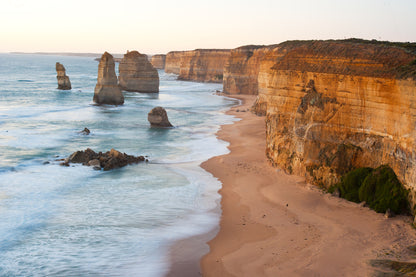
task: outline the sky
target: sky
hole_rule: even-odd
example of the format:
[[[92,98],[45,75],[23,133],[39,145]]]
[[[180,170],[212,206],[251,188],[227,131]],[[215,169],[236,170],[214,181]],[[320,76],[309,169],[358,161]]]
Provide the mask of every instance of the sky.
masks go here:
[[[416,0],[234,0],[212,0],[208,1],[188,0],[119,0],[115,1],[103,0],[72,0],[68,1],[50,0],[0,0],[0,52],[88,52],[101,53],[105,51],[112,53],[124,53],[128,50],[137,50],[142,53],[151,54],[165,53],[175,50],[190,50],[198,48],[233,48],[250,44],[263,45],[276,44],[287,40],[356,38],[411,42],[416,42]]]

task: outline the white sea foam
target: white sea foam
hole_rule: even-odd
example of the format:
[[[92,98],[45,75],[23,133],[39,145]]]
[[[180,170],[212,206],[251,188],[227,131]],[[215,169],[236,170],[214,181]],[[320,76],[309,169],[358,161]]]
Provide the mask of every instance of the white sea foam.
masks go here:
[[[201,162],[213,156],[228,153],[227,143],[216,139],[215,134],[221,124],[232,123],[235,119],[222,112],[236,102],[213,94],[221,85],[176,81],[176,76],[160,72],[161,87],[159,95],[126,93],[126,105],[116,107],[90,105],[96,80],[97,62],[89,58],[13,55],[0,54],[0,123],[2,127],[0,136],[0,276],[55,275],[64,276],[108,275],[131,276],[162,276],[169,267],[168,250],[174,241],[209,231],[218,224],[219,216],[216,208],[220,199],[218,192],[221,183],[198,166]],[[73,152],[90,148],[96,151],[107,151],[113,148],[129,154],[149,156],[150,163],[142,163],[107,172],[94,170],[81,165],[62,167],[57,159],[65,158]],[[147,113],[155,106],[164,106],[175,129],[152,129],[147,121]],[[55,66],[56,60],[64,64],[74,89],[68,92],[57,90]],[[92,131],[88,136],[78,133],[86,127]],[[22,82],[17,80],[30,80],[34,82]]]

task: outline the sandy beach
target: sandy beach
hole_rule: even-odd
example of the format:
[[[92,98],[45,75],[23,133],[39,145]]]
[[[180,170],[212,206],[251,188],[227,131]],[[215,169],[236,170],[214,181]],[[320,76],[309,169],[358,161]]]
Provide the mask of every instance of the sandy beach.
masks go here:
[[[259,117],[247,111],[254,101],[255,96],[234,96],[244,101],[242,106],[232,108],[229,113],[243,119],[231,125],[223,125],[217,136],[221,139],[230,142],[230,154],[213,158],[202,164],[203,168],[210,172],[224,184],[220,192],[222,196],[221,204],[222,214],[219,233],[209,242],[210,252],[201,259],[202,276],[214,277],[223,276],[371,276],[376,270],[385,272],[389,271],[372,267],[370,261],[379,260],[412,261],[416,253],[408,248],[416,244],[415,231],[411,225],[412,220],[411,216],[398,216],[388,219],[382,214],[378,214],[368,208],[325,193],[316,187],[306,183],[302,177],[288,175],[280,169],[272,167],[267,161],[265,155],[265,128],[264,117]]]

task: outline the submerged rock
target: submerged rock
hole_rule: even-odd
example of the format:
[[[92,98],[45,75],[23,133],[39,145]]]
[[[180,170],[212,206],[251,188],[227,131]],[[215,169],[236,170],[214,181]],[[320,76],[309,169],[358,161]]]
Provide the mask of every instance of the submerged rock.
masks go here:
[[[166,110],[162,107],[154,107],[148,114],[148,120],[152,127],[173,127],[173,125],[169,122]]]
[[[71,83],[68,76],[66,75],[66,71],[64,66],[58,62],[56,62],[56,69],[57,75],[58,89],[63,90],[71,90]]]
[[[137,156],[127,155],[126,153],[122,153],[114,149],[111,150],[104,153],[101,152],[97,153],[89,148],[84,151],[77,151],[70,155],[61,165],[65,166],[69,166],[70,163],[81,163],[84,165],[91,166],[95,169],[102,169],[105,171],[126,166],[127,165],[141,162],[146,160],[143,156]]]
[[[118,85],[117,81],[117,77],[115,73],[115,63],[112,55],[106,52],[102,56],[98,68],[98,73],[97,82],[94,93],[93,101],[98,104],[122,105],[124,102],[124,97]]]
[[[89,135],[90,134],[90,130],[89,129],[85,127],[84,130],[80,131],[79,133],[83,134],[84,135]]]

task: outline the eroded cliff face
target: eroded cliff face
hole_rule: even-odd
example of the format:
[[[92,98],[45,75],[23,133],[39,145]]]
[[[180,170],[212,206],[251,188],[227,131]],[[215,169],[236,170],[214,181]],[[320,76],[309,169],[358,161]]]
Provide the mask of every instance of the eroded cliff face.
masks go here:
[[[338,182],[342,175],[354,168],[366,166],[376,167],[382,164],[389,164],[394,170],[401,182],[412,191],[414,205],[416,188],[416,153],[415,149],[416,127],[416,83],[414,78],[407,78],[405,68],[415,63],[416,56],[400,48],[377,45],[365,45],[354,43],[320,42],[297,42],[270,47],[261,62],[258,77],[258,98],[256,104],[257,111],[266,115],[267,137],[266,153],[271,162],[282,167],[289,173],[305,176],[312,182],[326,187]]]
[[[93,101],[98,104],[121,105],[124,103],[124,97],[118,85],[117,78],[115,71],[115,63],[112,55],[106,52],[102,55],[98,68],[97,84],[96,84],[94,92]]]
[[[147,56],[136,51],[130,51],[125,54],[119,65],[119,75],[118,79],[120,88],[126,91],[135,92],[154,93],[159,92],[159,76],[157,71],[148,60]]]
[[[198,49],[193,51],[169,52],[166,57],[165,72],[179,74],[178,79],[202,82],[206,82],[223,83],[223,77],[224,67],[230,55],[230,50],[210,49]]]
[[[165,68],[166,56],[167,55],[161,54],[157,54],[152,56],[150,61],[154,68],[159,69],[163,69]]]
[[[231,50],[229,58],[226,63],[224,68],[223,91],[230,94],[243,94],[258,95],[258,81],[257,81],[261,63],[263,60],[265,55],[270,51],[270,47],[248,45]]]
[[[168,53],[167,53],[165,61],[165,72],[168,73],[178,74],[179,76],[182,59],[182,56],[185,51],[172,51]]]

